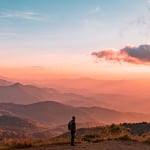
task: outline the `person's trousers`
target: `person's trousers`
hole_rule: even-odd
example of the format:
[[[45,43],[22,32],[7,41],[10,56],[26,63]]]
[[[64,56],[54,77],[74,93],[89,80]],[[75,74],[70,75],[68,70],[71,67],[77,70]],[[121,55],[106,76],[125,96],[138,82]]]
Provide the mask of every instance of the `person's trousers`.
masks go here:
[[[74,145],[75,136],[75,132],[71,131],[71,145]]]

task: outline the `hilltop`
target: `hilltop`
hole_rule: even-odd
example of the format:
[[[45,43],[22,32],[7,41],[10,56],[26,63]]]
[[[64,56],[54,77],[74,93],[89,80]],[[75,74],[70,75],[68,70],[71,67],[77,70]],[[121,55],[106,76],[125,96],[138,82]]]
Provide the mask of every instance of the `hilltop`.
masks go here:
[[[150,146],[149,145],[150,141],[148,132],[147,130],[147,135],[145,135],[144,131],[143,134],[138,136],[133,134],[132,135],[132,131],[137,128],[138,125],[139,130],[143,128],[143,125],[148,127],[150,125],[147,123],[138,123],[136,124],[127,124],[133,127],[131,129],[124,127],[124,124],[120,125],[117,125],[113,124],[109,126],[97,127],[96,128],[80,129],[77,131],[76,142],[76,146],[72,148],[78,150],[87,150],[91,149],[96,150],[100,149],[107,150],[114,150],[118,149],[125,150],[149,150]],[[14,141],[14,140],[6,142],[5,145],[1,145],[2,148],[2,146],[8,149],[9,148],[16,148],[22,150],[19,148],[22,148],[30,150],[59,150],[63,149],[68,150],[71,148],[69,142],[68,133],[64,134],[64,135],[50,139],[43,139],[35,141],[36,140],[27,140],[29,139],[23,140],[18,140]]]

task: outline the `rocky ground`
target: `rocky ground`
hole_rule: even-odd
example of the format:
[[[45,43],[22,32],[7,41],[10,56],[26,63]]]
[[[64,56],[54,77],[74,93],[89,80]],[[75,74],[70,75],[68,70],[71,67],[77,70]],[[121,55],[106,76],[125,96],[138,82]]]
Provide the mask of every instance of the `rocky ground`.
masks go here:
[[[150,144],[141,143],[132,141],[103,141],[105,142],[93,143],[87,143],[77,144],[76,146],[72,146],[71,148],[71,146],[67,144],[61,145],[50,145],[46,147],[45,146],[43,147],[27,148],[27,150],[71,150],[69,149],[74,150],[150,150]],[[16,150],[20,150],[22,149],[18,149]]]

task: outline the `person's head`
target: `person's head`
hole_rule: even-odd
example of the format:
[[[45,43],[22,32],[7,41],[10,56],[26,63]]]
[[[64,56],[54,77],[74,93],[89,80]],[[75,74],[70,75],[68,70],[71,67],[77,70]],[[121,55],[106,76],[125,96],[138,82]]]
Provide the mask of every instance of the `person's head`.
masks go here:
[[[75,120],[75,116],[72,116],[72,120]]]

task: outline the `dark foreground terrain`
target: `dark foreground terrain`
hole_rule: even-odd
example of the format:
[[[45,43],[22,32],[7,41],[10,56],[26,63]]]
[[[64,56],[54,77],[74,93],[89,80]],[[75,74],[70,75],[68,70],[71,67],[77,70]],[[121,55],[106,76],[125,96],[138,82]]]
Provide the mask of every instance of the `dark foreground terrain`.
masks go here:
[[[142,143],[131,141],[117,141],[113,140],[115,141],[105,141],[98,143],[87,143],[77,144],[76,146],[72,147],[71,146],[67,144],[61,145],[54,145],[39,147],[29,148],[25,148],[23,149],[34,150],[71,150],[69,149],[76,150],[150,150],[150,145],[148,144]],[[22,149],[18,149],[16,150],[20,150]]]

